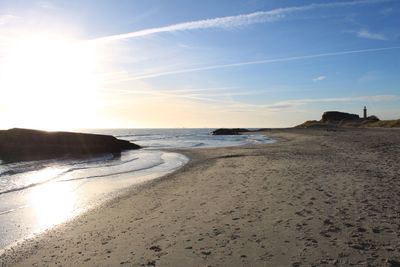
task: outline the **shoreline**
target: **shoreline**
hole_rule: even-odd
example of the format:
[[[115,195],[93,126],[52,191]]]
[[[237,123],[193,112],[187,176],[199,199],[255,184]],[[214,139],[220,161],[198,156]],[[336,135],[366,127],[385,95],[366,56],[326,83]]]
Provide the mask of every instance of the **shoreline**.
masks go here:
[[[2,265],[10,266],[18,262],[17,266],[34,264],[51,265],[57,263],[68,266],[89,265],[111,265],[122,264],[137,266],[144,264],[149,266],[218,265],[229,264],[233,266],[252,265],[281,266],[318,264],[323,266],[359,264],[364,263],[383,266],[399,259],[400,238],[395,227],[400,221],[396,206],[400,201],[396,191],[400,185],[395,179],[399,169],[396,156],[400,149],[395,145],[400,139],[396,132],[390,131],[339,129],[332,131],[321,129],[280,129],[261,132],[278,141],[277,143],[224,148],[178,149],[173,151],[189,157],[189,162],[173,173],[147,182],[66,223],[57,226],[34,238],[5,251]],[[393,189],[389,199],[385,198],[386,189]],[[386,207],[385,213],[374,208],[382,205]],[[368,163],[366,171],[361,163]],[[385,214],[392,210],[392,218]],[[386,179],[386,184],[377,182]],[[366,181],[359,176],[370,178]]]
[[[144,173],[140,175],[137,174],[138,170],[131,173],[122,173],[122,175],[131,180],[130,184],[113,192],[108,192],[106,188],[104,188],[109,196],[105,199],[97,199],[96,202],[92,201],[83,206],[79,203],[80,206],[73,210],[73,214],[69,211],[70,215],[64,215],[65,218],[59,219],[57,222],[47,226],[43,229],[34,229],[36,225],[32,220],[39,220],[35,217],[24,219],[25,214],[16,215],[11,212],[11,216],[3,216],[4,222],[14,222],[15,227],[8,227],[7,225],[1,229],[0,234],[1,236],[3,234],[4,239],[0,241],[0,255],[3,250],[9,249],[15,246],[15,244],[20,243],[27,239],[31,239],[53,228],[70,221],[84,213],[89,211],[98,206],[114,198],[119,195],[123,195],[130,191],[130,188],[136,188],[136,186],[144,181],[161,178],[167,174],[172,173],[178,168],[178,169],[190,159],[183,154],[188,154],[190,150],[199,148],[197,147],[190,147],[186,148],[181,148],[152,149],[141,151],[144,152],[158,152],[164,155],[174,154],[179,155],[170,162],[180,161],[177,167],[159,170],[152,173]],[[16,209],[10,209],[7,213],[13,211],[29,213],[30,211],[20,211],[19,207]],[[4,199],[5,203],[13,203],[13,200]],[[163,159],[166,163],[171,161],[168,157]],[[43,214],[42,210],[38,210],[39,214]],[[32,206],[28,204],[22,207],[28,207]],[[97,194],[92,194],[92,199]],[[85,195],[85,191],[83,194],[75,194],[78,195]],[[58,216],[62,213],[57,211]],[[114,186],[111,182],[109,186]],[[31,219],[33,223],[28,223]],[[153,167],[157,169],[158,165]],[[178,154],[177,150],[180,150]],[[97,195],[102,192],[100,191]]]
[[[150,186],[153,181],[157,180],[172,174],[187,164],[191,160],[185,155],[179,153],[179,155],[185,157],[187,161],[184,165],[168,170],[165,174],[157,173],[149,174],[145,174],[139,177],[142,181],[144,178],[144,181],[136,182],[126,187],[112,193],[106,197],[106,199],[98,203],[94,204],[93,203],[81,209],[76,211],[71,217],[64,221],[51,226],[48,228],[39,230],[19,239],[8,245],[0,249],[0,256],[7,251],[12,250],[25,242],[28,242],[37,238],[41,238],[41,236],[60,227],[62,227],[66,224],[72,223],[88,212],[93,212],[97,210],[100,210],[104,207],[117,200],[117,199],[126,195],[132,194],[138,191],[143,187]],[[167,153],[175,153],[172,151],[160,150],[160,152]],[[150,178],[154,176],[156,178]]]

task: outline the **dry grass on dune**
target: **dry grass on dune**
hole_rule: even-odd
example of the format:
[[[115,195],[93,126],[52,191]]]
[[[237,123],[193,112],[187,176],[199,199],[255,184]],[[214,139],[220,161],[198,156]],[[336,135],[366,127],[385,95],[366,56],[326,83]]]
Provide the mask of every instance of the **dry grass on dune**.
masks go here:
[[[374,127],[391,128],[400,127],[400,119],[396,119],[398,120],[385,120],[373,122],[367,124],[366,127]]]

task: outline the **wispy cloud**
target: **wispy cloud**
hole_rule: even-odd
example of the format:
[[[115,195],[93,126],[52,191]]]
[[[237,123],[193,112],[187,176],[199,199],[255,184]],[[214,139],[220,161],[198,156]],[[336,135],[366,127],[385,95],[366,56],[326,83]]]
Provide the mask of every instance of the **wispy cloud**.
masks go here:
[[[325,98],[307,99],[303,99],[289,100],[276,103],[268,106],[272,107],[273,106],[286,105],[291,106],[306,105],[304,104],[316,103],[325,102],[323,103],[334,102],[338,103],[349,102],[359,102],[361,101],[374,102],[391,101],[400,99],[400,97],[396,95],[373,95],[371,96],[361,96],[349,97],[329,98]]]
[[[114,87],[106,88],[102,91],[106,94],[134,94],[141,95],[139,94],[147,95],[170,96],[194,95],[205,94],[209,95],[209,92],[221,92],[228,91],[234,89],[240,89],[240,87],[234,86],[227,86],[223,87],[219,87],[201,88],[192,88],[165,90],[161,90],[147,89],[143,90],[131,89],[115,89]]]
[[[193,68],[188,68],[169,71],[160,72],[137,75],[128,76],[121,79],[111,79],[106,83],[117,83],[136,80],[140,80],[172,75],[187,73],[217,69],[240,67],[250,65],[264,64],[273,63],[284,62],[316,58],[336,56],[364,53],[375,52],[400,49],[400,46],[396,46],[392,47],[388,47],[369,49],[341,51],[337,52],[325,53],[300,56],[261,60],[240,62],[227,64],[222,64],[205,66]]]
[[[228,29],[238,27],[259,23],[272,22],[283,19],[289,14],[319,9],[347,7],[380,3],[391,1],[389,0],[355,0],[357,1],[336,2],[317,4],[312,4],[300,6],[295,6],[283,8],[279,8],[267,11],[260,11],[252,13],[232,16],[220,17],[208,19],[186,22],[160,27],[147,29],[103,37],[91,40],[93,42],[105,42],[131,38],[141,37],[166,32],[172,32],[192,30],[218,28]]]
[[[362,103],[371,102],[380,102],[395,101],[400,100],[400,96],[394,95],[373,95],[369,96],[342,97],[336,98],[312,98],[302,99],[286,100],[273,103],[269,104],[252,104],[236,102],[231,104],[233,108],[238,111],[242,110],[243,112],[249,109],[253,110],[257,110],[260,112],[264,111],[273,112],[288,110],[310,104],[317,103],[341,103],[364,102]]]
[[[385,15],[385,16],[394,12],[395,12],[395,9],[391,7],[387,8],[385,8],[380,10],[379,12],[381,15]]]
[[[367,83],[375,81],[378,79],[379,73],[378,71],[370,71],[366,73],[361,76],[358,80],[359,83]]]
[[[13,20],[20,18],[18,17],[13,15],[5,14],[1,15],[0,13],[0,26],[4,25],[9,22]]]
[[[396,101],[400,100],[400,96],[396,95],[372,95],[368,96],[341,97],[337,98],[316,98],[296,99],[280,101],[268,104],[254,104],[235,101],[229,101],[223,100],[219,101],[222,105],[220,106],[221,110],[235,112],[243,113],[247,113],[251,111],[256,112],[260,114],[267,112],[275,113],[276,112],[283,112],[287,111],[291,112],[293,109],[297,109],[303,106],[312,104],[323,103],[358,103],[356,102],[368,103],[375,102],[373,103],[382,102]],[[202,100],[208,101],[208,99],[199,99]],[[215,102],[210,100],[209,102]]]
[[[39,4],[37,5],[44,9],[55,10],[59,9],[59,8],[54,2],[48,1],[42,0],[44,1],[40,1],[36,4]]]
[[[316,82],[325,80],[327,77],[328,76],[322,76],[324,75],[320,76],[319,76],[312,79],[313,82]]]
[[[357,37],[362,38],[376,40],[383,40],[381,41],[387,40],[387,37],[383,34],[377,33],[373,33],[365,29],[362,29],[356,33]]]
[[[136,98],[142,96],[144,97],[151,96],[153,100],[154,98],[165,99],[181,99],[198,100],[202,102],[213,102],[229,104],[234,100],[228,100],[235,96],[239,96],[252,95],[263,94],[267,92],[262,90],[260,91],[236,90],[232,92],[231,89],[239,89],[239,87],[214,87],[212,88],[191,88],[187,89],[167,90],[148,89],[144,90],[130,89],[118,89],[112,88],[104,90],[102,94],[111,96],[114,95],[135,95]]]
[[[233,97],[239,96],[262,95],[274,93],[291,92],[300,92],[311,91],[306,89],[291,89],[283,88],[261,89],[256,89],[252,90],[248,88],[244,88],[235,86],[200,88],[170,89],[157,89],[153,88],[139,89],[140,90],[131,88],[127,89],[118,89],[113,86],[108,88],[104,88],[99,93],[108,97],[111,97],[117,95],[124,95],[128,96],[133,95],[137,101],[138,98],[146,98],[150,97],[153,99],[181,99],[198,100],[204,103],[208,102],[226,104],[240,103],[233,100]]]
[[[167,100],[176,99],[183,99],[195,101],[201,103],[220,103],[225,110],[233,110],[247,112],[250,110],[257,111],[267,111],[272,112],[284,110],[288,110],[310,104],[317,103],[348,103],[361,102],[365,103],[372,102],[383,102],[400,100],[400,96],[396,95],[379,95],[357,96],[346,97],[326,98],[315,98],[291,99],[265,104],[255,104],[234,100],[233,96],[258,95],[274,92],[291,91],[299,91],[297,90],[274,89],[270,90],[249,90],[238,87],[231,87],[196,88],[169,90],[161,90],[149,88],[145,90],[120,89],[110,88],[102,93],[109,95],[135,95],[135,100],[139,97],[144,97],[149,96],[153,99]]]

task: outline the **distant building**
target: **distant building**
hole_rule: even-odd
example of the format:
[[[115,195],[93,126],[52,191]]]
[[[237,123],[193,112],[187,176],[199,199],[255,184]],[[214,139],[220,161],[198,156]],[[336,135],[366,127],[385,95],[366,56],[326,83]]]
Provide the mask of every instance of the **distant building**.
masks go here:
[[[367,117],[367,110],[366,106],[364,106],[363,113],[363,118],[366,119]]]

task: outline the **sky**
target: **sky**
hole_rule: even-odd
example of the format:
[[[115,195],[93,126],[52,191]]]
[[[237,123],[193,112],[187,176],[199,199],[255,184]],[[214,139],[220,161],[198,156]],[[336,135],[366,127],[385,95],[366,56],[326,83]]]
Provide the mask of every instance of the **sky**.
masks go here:
[[[363,107],[367,106],[368,112],[382,119],[400,119],[400,0],[305,1],[301,0],[145,0],[61,0],[57,1],[41,0],[0,0],[0,128],[22,127],[55,130],[67,130],[87,128],[199,128],[244,127],[250,128],[294,126],[308,120],[318,120],[324,111],[337,110],[361,115]]]

